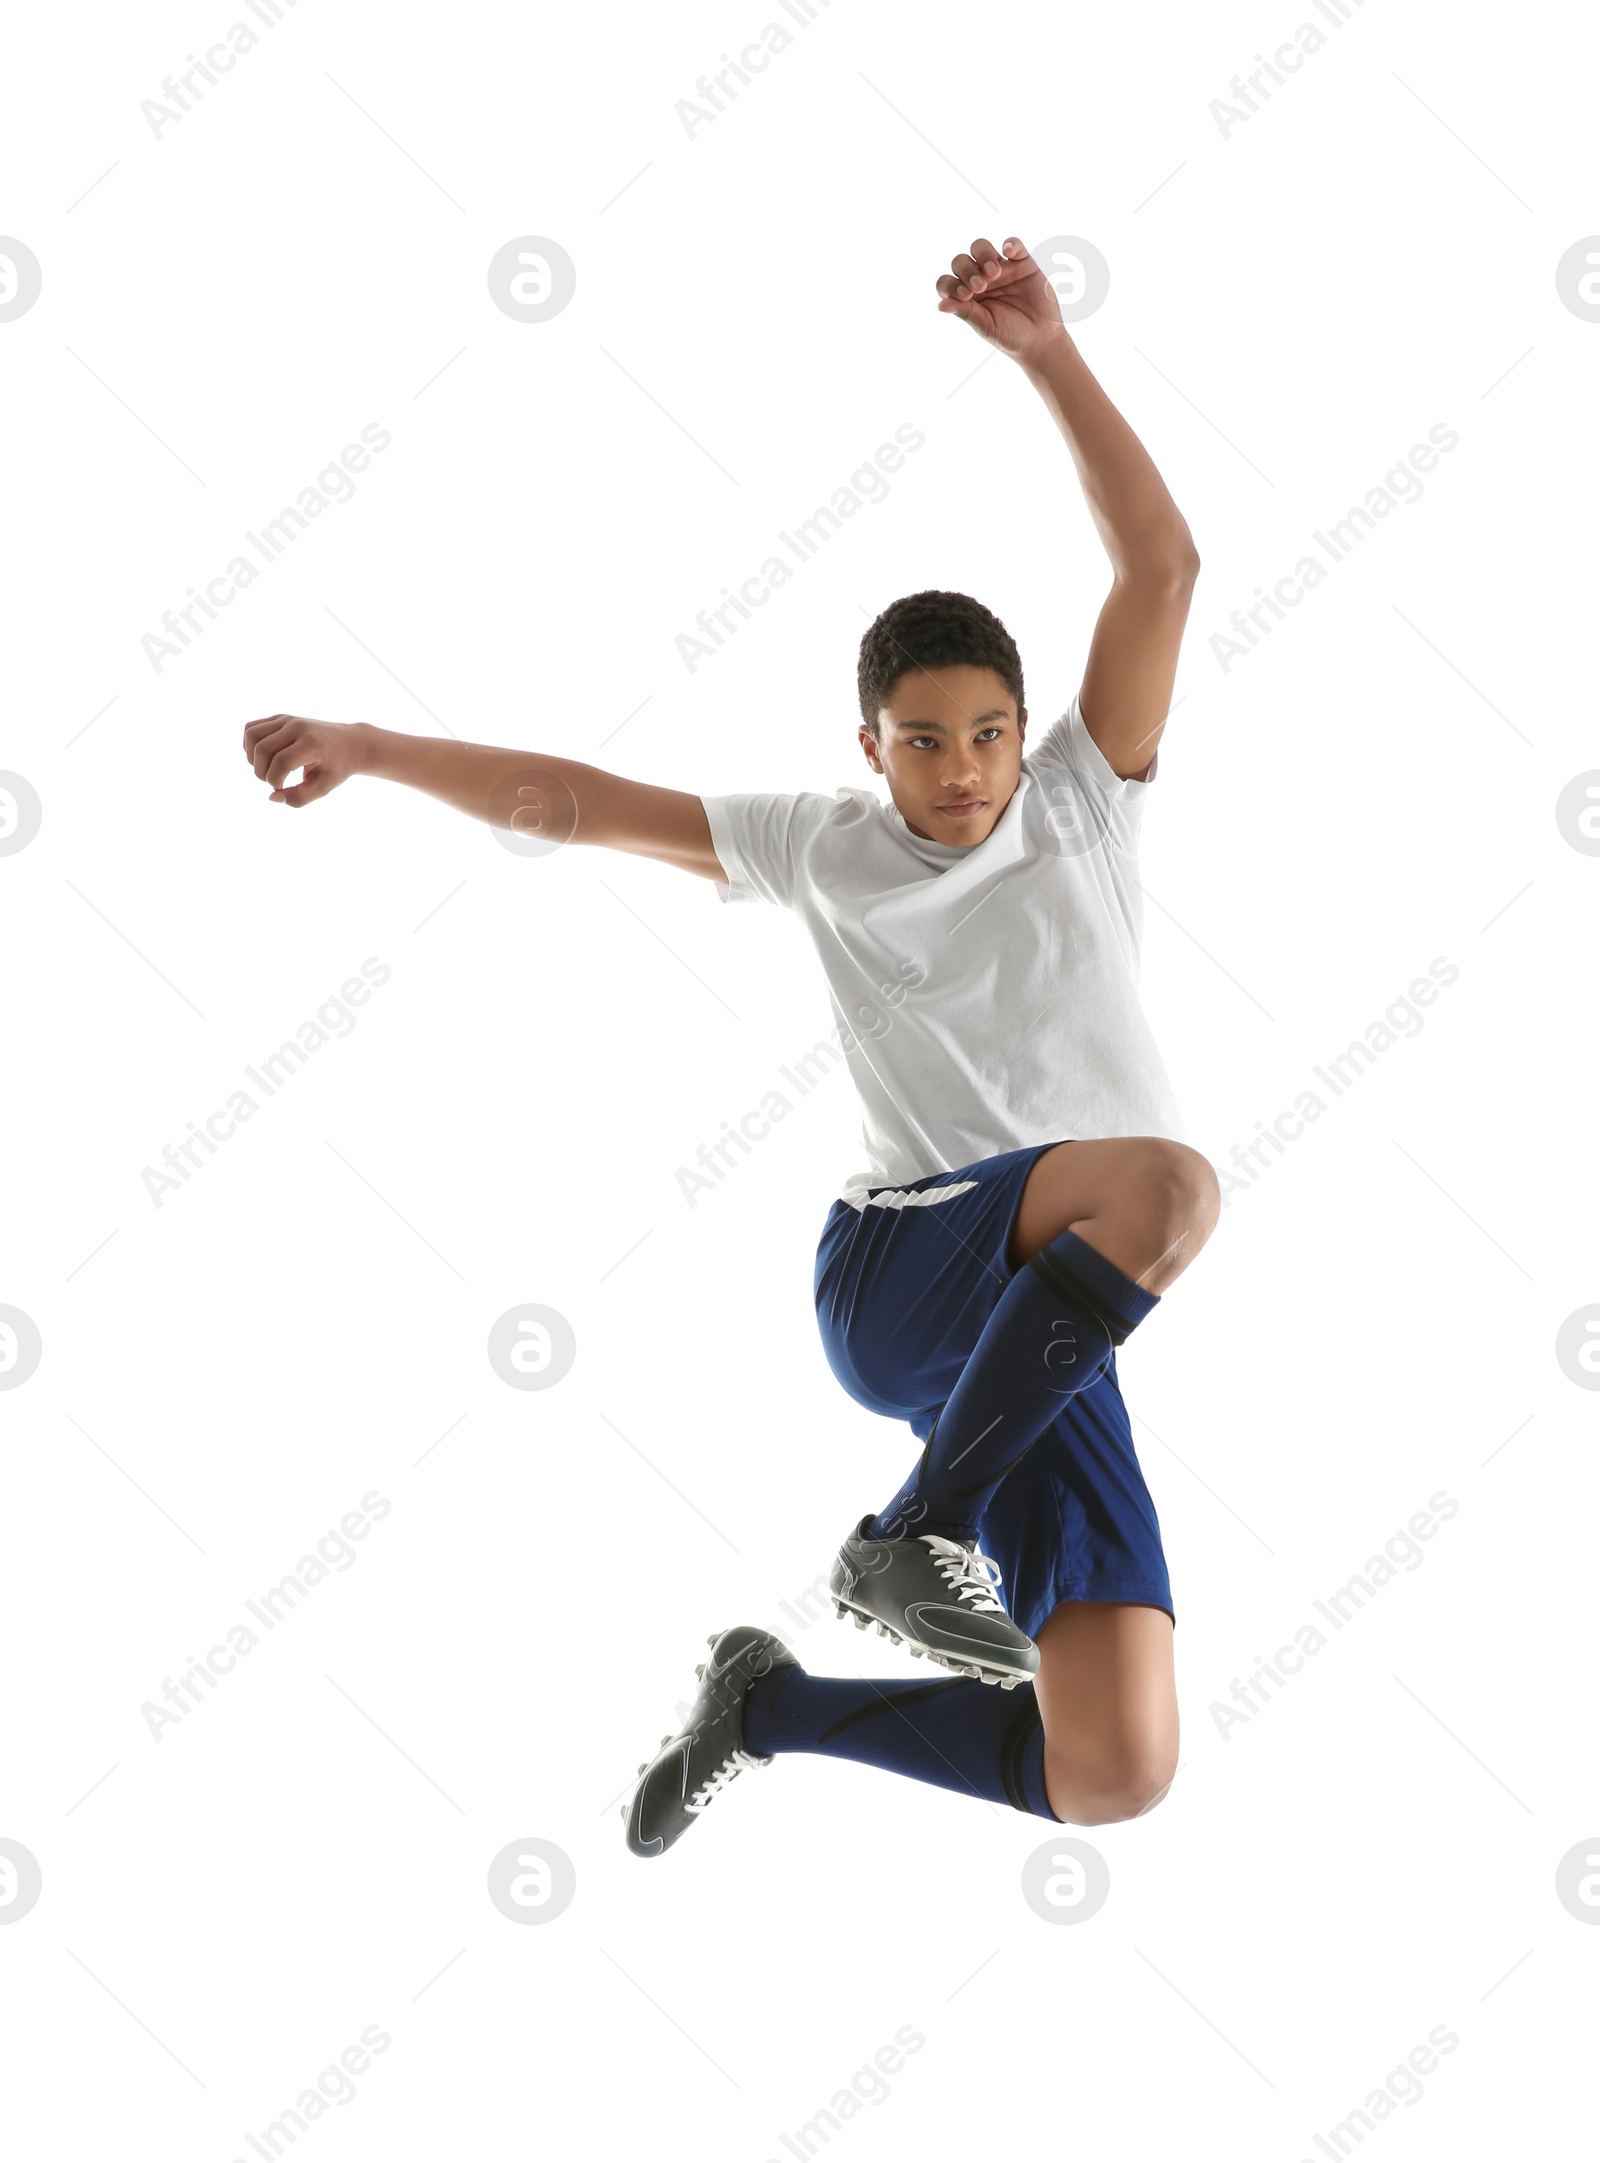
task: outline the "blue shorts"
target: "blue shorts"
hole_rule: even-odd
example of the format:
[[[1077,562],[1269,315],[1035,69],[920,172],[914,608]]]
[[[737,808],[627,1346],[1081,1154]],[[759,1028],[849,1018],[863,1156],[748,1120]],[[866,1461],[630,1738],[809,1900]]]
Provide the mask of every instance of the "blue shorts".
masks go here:
[[[861,1208],[836,1200],[826,1218],[816,1258],[815,1297],[825,1353],[838,1380],[855,1400],[874,1413],[905,1420],[924,1443],[1012,1273],[1006,1252],[1025,1181],[1047,1143],[936,1174],[902,1187],[873,1189]],[[1008,1611],[1018,1626],[1034,1637],[1056,1607],[1066,1600],[1154,1605],[1174,1615],[1157,1514],[1136,1455],[1113,1357],[1093,1385],[1072,1397],[996,1492],[981,1523],[980,1547],[1000,1566]]]

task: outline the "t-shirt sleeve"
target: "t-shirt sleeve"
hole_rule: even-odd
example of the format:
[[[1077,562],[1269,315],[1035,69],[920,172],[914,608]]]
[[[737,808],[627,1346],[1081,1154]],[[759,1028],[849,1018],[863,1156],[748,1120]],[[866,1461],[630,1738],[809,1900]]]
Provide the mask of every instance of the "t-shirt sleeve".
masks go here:
[[[836,800],[817,794],[792,795],[749,794],[702,797],[716,854],[728,878],[716,884],[715,889],[722,902],[757,900],[792,908],[801,876],[806,843],[829,813],[837,810]]]
[[[1090,734],[1082,714],[1079,696],[1075,694],[1068,712],[1052,724],[1037,748],[1029,746],[1029,762],[1039,773],[1048,795],[1059,798],[1063,792],[1080,800],[1089,827],[1108,836],[1113,845],[1133,852],[1136,846],[1144,802],[1157,771],[1159,752],[1154,756],[1143,780],[1119,777]]]

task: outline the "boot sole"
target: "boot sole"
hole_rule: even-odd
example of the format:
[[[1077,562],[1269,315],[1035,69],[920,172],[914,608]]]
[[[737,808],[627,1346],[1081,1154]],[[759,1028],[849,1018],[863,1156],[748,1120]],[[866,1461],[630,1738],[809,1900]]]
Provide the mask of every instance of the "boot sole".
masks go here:
[[[924,1657],[962,1676],[988,1684],[995,1684],[1007,1691],[1033,1679],[1033,1672],[1020,1673],[1013,1669],[993,1667],[976,1660],[967,1660],[941,1652],[907,1637],[879,1617],[874,1616],[834,1596],[836,1619],[851,1619],[859,1630],[874,1624],[879,1635],[908,1650],[913,1657]]]

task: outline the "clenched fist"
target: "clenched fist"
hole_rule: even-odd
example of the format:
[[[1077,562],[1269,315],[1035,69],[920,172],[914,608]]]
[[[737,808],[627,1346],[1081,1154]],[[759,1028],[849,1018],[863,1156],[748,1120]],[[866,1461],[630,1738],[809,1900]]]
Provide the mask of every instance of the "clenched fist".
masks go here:
[[[1066,334],[1055,289],[1019,239],[1012,236],[998,252],[986,238],[975,239],[970,252],[953,257],[950,271],[936,280],[940,311],[954,314],[970,324],[985,340],[1019,361],[1028,361]]]
[[[250,722],[244,730],[243,749],[257,776],[272,784],[271,802],[286,802],[297,809],[323,796],[352,774],[363,770],[366,729],[364,724],[338,724],[281,714]],[[296,769],[303,769],[302,780],[290,789],[282,785]]]

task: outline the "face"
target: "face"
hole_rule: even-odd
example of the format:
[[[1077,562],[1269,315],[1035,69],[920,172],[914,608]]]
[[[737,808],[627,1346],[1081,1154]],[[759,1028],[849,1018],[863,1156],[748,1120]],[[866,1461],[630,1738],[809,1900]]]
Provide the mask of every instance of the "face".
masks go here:
[[[910,671],[899,679],[879,713],[879,743],[863,727],[858,734],[870,767],[887,780],[892,799],[914,835],[958,846],[975,846],[990,834],[1018,784],[1026,722],[997,673],[987,668],[961,665]]]

